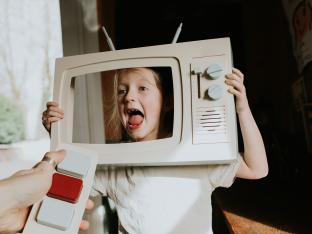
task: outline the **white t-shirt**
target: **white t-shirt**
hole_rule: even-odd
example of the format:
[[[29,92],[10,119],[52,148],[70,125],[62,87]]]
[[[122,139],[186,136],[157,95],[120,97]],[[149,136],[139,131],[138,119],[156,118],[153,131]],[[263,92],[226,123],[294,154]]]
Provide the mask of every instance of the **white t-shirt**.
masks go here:
[[[168,233],[187,234],[191,233],[202,234],[212,233],[212,220],[211,195],[214,189],[219,186],[228,187],[232,185],[241,160],[240,156],[238,160],[230,164],[214,165],[163,167],[107,168],[102,168],[98,169],[95,177],[93,189],[91,193],[92,196],[98,195],[109,196],[115,203],[119,219],[122,226],[128,233],[143,234],[161,234]]]

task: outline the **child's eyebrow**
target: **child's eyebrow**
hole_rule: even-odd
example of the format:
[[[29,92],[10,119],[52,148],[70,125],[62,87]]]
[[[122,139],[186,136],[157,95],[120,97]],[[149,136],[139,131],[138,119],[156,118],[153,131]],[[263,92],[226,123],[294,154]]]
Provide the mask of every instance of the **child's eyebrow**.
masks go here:
[[[156,85],[156,83],[154,79],[153,78],[153,82],[148,78],[147,78],[143,76],[139,78],[140,83],[141,82],[145,82],[150,84],[151,85]]]
[[[117,87],[119,88],[120,87],[126,87],[128,85],[121,83],[119,83]]]

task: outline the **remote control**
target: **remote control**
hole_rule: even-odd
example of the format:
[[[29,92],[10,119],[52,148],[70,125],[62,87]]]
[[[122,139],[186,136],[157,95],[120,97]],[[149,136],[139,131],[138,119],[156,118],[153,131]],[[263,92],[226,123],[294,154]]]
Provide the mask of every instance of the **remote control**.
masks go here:
[[[70,145],[63,148],[66,152],[65,159],[57,165],[55,173],[53,175],[52,184],[50,189],[46,196],[39,202],[33,205],[24,228],[22,234],[71,234],[78,233],[80,225],[92,185],[97,163],[97,154],[86,149]]]

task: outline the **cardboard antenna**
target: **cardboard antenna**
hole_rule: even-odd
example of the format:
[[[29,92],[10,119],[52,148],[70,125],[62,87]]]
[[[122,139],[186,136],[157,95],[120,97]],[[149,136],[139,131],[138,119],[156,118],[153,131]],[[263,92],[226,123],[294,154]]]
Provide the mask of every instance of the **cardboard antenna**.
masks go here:
[[[176,32],[172,41],[172,44],[176,43],[180,34],[182,28],[182,24],[181,22],[177,30],[176,31]]]
[[[106,30],[104,26],[102,26],[102,29],[104,33],[109,47],[111,51],[115,51],[115,48],[113,43]]]

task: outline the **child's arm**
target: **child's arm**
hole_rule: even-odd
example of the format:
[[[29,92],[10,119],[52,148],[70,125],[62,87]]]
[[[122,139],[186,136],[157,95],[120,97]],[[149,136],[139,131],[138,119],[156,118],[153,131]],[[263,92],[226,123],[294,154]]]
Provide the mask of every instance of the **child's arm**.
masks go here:
[[[52,102],[47,102],[46,107],[47,105],[47,109],[42,113],[42,124],[43,124],[45,128],[49,133],[50,135],[51,129],[51,123],[52,123],[64,118],[64,114],[63,110],[58,107],[58,103],[56,102],[50,101]]]
[[[227,75],[225,83],[230,86],[228,91],[236,96],[236,110],[238,115],[244,146],[243,160],[236,174],[237,177],[248,179],[258,179],[264,177],[268,174],[268,167],[265,149],[261,134],[253,117],[250,109],[248,103],[245,87],[243,83],[244,79],[244,75],[237,69],[233,68],[233,73]]]

